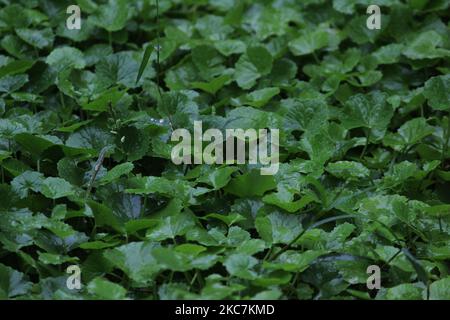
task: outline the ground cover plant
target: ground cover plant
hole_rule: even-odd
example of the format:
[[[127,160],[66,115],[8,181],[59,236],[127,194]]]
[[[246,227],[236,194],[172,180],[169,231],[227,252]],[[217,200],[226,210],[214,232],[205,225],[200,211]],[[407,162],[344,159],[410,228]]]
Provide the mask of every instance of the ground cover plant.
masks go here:
[[[450,23],[450,1],[446,0],[169,0],[114,0],[104,1],[0,0],[0,299],[450,299]],[[173,130],[184,128],[192,132],[194,121],[202,121],[203,128],[279,129],[279,168],[275,175],[260,175],[260,164],[175,164],[171,158]],[[381,8],[381,28],[368,29],[366,7],[374,4]],[[77,4],[81,10],[81,28],[69,29],[67,7]],[[372,281],[371,269],[379,271],[380,279]]]

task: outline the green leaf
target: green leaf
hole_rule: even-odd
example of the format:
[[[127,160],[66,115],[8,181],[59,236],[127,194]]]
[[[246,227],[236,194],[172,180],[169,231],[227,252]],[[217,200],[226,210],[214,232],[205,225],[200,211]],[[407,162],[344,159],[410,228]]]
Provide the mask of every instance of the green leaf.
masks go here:
[[[281,243],[285,244],[289,243],[296,238],[298,234],[303,231],[303,229],[300,218],[294,215],[287,214],[276,212],[274,212],[264,216],[258,216],[255,221],[255,225],[258,232],[263,240],[270,244],[274,244]]]
[[[101,59],[99,63],[96,64],[96,75],[101,83],[106,86],[115,86],[120,84],[128,88],[133,88],[137,86],[136,80],[139,72],[139,61],[138,63],[139,56],[129,51],[123,51],[118,53],[112,54]],[[147,72],[151,71],[149,67],[143,71],[147,76]]]
[[[20,74],[21,75],[16,75],[6,76],[2,78],[0,78],[0,92],[6,93],[10,93],[16,91],[25,85],[28,81],[28,75]]]
[[[401,218],[407,216],[409,212],[407,202],[407,198],[402,196],[396,195],[377,195],[369,198],[363,199],[359,204],[358,212],[370,218],[385,224],[389,226],[394,224],[397,222],[397,218]]]
[[[41,188],[41,193],[48,198],[53,199],[58,199],[64,197],[70,196],[75,194],[75,189],[70,183],[63,179],[59,178],[50,177],[45,179],[42,183]]]
[[[316,198],[310,195],[303,196],[300,200],[294,201],[295,193],[287,190],[285,187],[278,186],[278,192],[267,195],[263,197],[263,202],[269,204],[277,206],[289,212],[293,213],[298,211],[302,209],[315,200]]]
[[[84,120],[86,121],[81,121],[74,123],[73,124],[58,128],[56,130],[60,132],[64,132],[71,133],[84,126],[92,122],[92,120]]]
[[[425,212],[431,216],[436,217],[445,217],[450,216],[450,205],[435,205],[437,206],[433,206],[425,208]]]
[[[332,43],[332,37],[336,36],[332,30],[327,28],[324,26],[320,26],[319,28],[302,30],[297,38],[289,42],[289,48],[294,55],[298,56],[307,55],[313,53],[317,50],[321,49],[328,46]]]
[[[233,77],[229,74],[225,74],[215,78],[208,82],[192,82],[191,84],[192,88],[199,89],[200,89],[213,95],[214,95],[228,83],[229,83],[232,78]]]
[[[172,198],[176,195],[177,199],[184,201],[190,201],[195,194],[195,189],[190,186],[188,182],[180,180],[171,180],[161,177],[137,177],[129,180],[129,188],[125,190],[127,193],[138,194],[158,194],[163,195],[167,197]]]
[[[122,176],[122,175],[126,175],[130,173],[134,168],[133,164],[129,162],[125,162],[116,166],[109,171],[101,178],[99,182],[101,185],[110,183],[116,180]]]
[[[403,124],[398,130],[396,134],[390,134],[384,139],[384,144],[396,148],[398,145],[403,146],[409,146],[414,145],[422,141],[426,137],[430,135],[434,132],[434,128],[430,126],[424,118],[415,118]]]
[[[326,124],[329,117],[328,105],[321,99],[313,99],[304,101],[297,99],[288,99],[282,101],[282,107],[286,109],[285,121],[287,129],[307,131],[308,133],[312,133],[318,130]]]
[[[128,6],[127,0],[109,0],[107,4],[99,6],[93,15],[91,15],[89,19],[91,20],[93,24],[105,29],[109,32],[113,32],[118,31],[124,28],[132,11]]]
[[[116,231],[122,232],[123,230],[117,219],[113,214],[111,209],[103,205],[89,199],[86,204],[85,201],[81,202],[84,207],[81,212],[81,216],[95,217],[95,221],[98,226],[109,226],[113,227]],[[74,215],[78,217],[78,214]]]
[[[280,89],[278,88],[266,88],[258,90],[257,90],[250,93],[245,96],[245,99],[244,104],[252,106],[258,108],[262,107],[268,103],[272,98],[280,93]]]
[[[71,134],[67,140],[65,144],[69,147],[83,149],[89,149],[87,151],[94,150],[100,152],[104,148],[112,144],[112,139],[111,134],[103,130],[96,127],[85,127]]]
[[[30,69],[35,63],[35,61],[29,60],[15,60],[5,65],[0,67],[0,78],[4,77],[5,76],[10,75],[10,76],[23,73]]]
[[[254,271],[254,267],[257,265],[258,261],[257,259],[251,256],[245,254],[237,253],[231,255],[224,261],[224,265],[228,272],[233,276],[244,279],[251,280],[256,279],[257,275],[256,271]]]
[[[80,247],[81,249],[88,250],[101,250],[103,249],[117,246],[120,242],[108,243],[100,241],[94,241],[90,242],[86,242],[81,244]]]
[[[37,156],[41,156],[42,153],[49,148],[55,145],[62,145],[63,143],[57,137],[53,136],[37,136],[27,133],[22,133],[15,136],[15,140],[26,150]]]
[[[263,266],[268,269],[282,270],[292,272],[302,272],[308,268],[312,263],[315,260],[319,257],[327,253],[327,251],[323,250],[314,251],[312,250],[308,250],[302,253],[290,250],[283,253],[274,260],[270,262],[265,262]]]
[[[87,103],[82,103],[82,108],[85,110],[101,112],[106,111],[110,108],[116,107],[120,100],[125,96],[126,92],[120,90],[116,87],[107,90],[103,92],[97,97],[94,100]]]
[[[157,262],[153,254],[153,250],[159,245],[149,242],[134,242],[112,249],[105,251],[104,256],[110,263],[124,272],[134,281],[142,285],[149,284],[156,275],[160,271],[161,267]]]
[[[227,39],[228,34],[233,31],[232,27],[224,23],[224,18],[220,16],[214,15],[204,15],[198,19],[195,23],[195,27],[203,38],[213,41],[222,40]]]
[[[17,195],[22,199],[28,198],[29,190],[36,192],[40,192],[41,186],[44,180],[44,175],[41,173],[30,171],[26,171],[18,176],[14,178],[11,182],[12,189]]]
[[[43,100],[41,96],[28,93],[21,92],[19,93],[12,93],[11,96],[14,100],[20,102],[39,103],[43,103]]]
[[[233,54],[240,54],[245,52],[246,50],[246,46],[244,42],[240,40],[232,39],[225,39],[223,40],[215,41],[214,44],[215,48],[222,54],[225,56],[229,56]]]
[[[199,256],[197,255],[207,250],[205,247],[199,245],[186,243],[187,244],[177,245],[179,246],[175,247],[175,251],[187,254],[194,256]]]
[[[340,162],[331,163],[326,167],[326,171],[337,177],[342,179],[355,180],[361,179],[368,178],[370,174],[370,172],[365,166],[358,162],[350,161],[338,161]]]
[[[136,84],[138,83],[142,76],[149,61],[151,55],[154,49],[153,46],[149,45],[148,45],[145,50],[144,53],[138,73],[136,80]]]
[[[423,284],[428,285],[429,277],[429,276],[427,272],[422,265],[422,263],[415,257],[410,253],[408,249],[404,248],[402,250],[408,260],[412,265],[418,276],[418,278]]]
[[[391,105],[386,102],[387,95],[378,91],[374,91],[366,95],[360,94],[353,96],[346,102],[343,110],[342,123],[347,129],[351,129],[361,127],[378,130],[384,132],[387,128],[393,115],[393,109]]]
[[[153,228],[159,225],[160,221],[156,219],[147,219],[143,218],[143,219],[130,220],[125,223],[125,227],[126,231],[128,234],[132,234],[136,232],[141,230]]]
[[[239,86],[244,89],[248,89],[254,86],[257,79],[264,75],[269,74],[272,69],[273,62],[273,58],[271,54],[265,47],[261,46],[252,46],[247,49],[246,54],[241,55],[235,66],[235,79]]]
[[[247,55],[249,60],[256,68],[260,74],[264,75],[269,74],[272,68],[273,59],[271,54],[265,47],[261,46],[252,46],[247,49]]]
[[[29,16],[23,13],[24,9],[20,4],[14,2],[14,4],[3,7],[0,13],[0,20],[7,26],[14,28],[28,27],[32,22]]]
[[[225,188],[226,191],[234,195],[241,197],[261,196],[267,191],[275,188],[276,184],[273,176],[264,175],[260,175],[260,172],[257,170],[253,170],[249,172],[232,179]]]
[[[224,215],[213,213],[205,216],[204,219],[212,218],[217,219],[223,222],[228,226],[230,226],[240,221],[242,221],[246,219],[241,215],[237,213],[233,213],[228,215]]]
[[[60,265],[64,263],[71,262],[77,262],[79,258],[74,257],[74,258],[71,257],[58,254],[46,253],[39,253],[39,261],[47,265]]]
[[[403,53],[407,57],[411,59],[430,59],[441,58],[450,56],[450,50],[440,48],[444,46],[444,41],[441,35],[437,32],[433,30],[430,30],[425,32],[420,33],[411,41],[409,41]]]
[[[438,110],[450,110],[450,75],[445,76],[440,76],[434,77],[428,80],[425,84],[424,96],[427,98],[429,104],[433,109]]]
[[[422,298],[422,290],[416,286],[415,285],[406,283],[407,284],[401,284],[397,286],[388,289],[386,293],[386,299],[391,300],[421,300]]]
[[[210,46],[202,45],[196,47],[192,49],[192,61],[196,67],[200,72],[201,77],[204,79],[209,80],[213,77],[223,72],[225,68],[222,64],[223,63],[223,59],[216,49]]]
[[[377,61],[378,64],[393,64],[398,62],[400,58],[400,56],[404,47],[402,44],[392,43],[381,47],[372,54]]]
[[[126,298],[126,289],[121,286],[117,284],[102,278],[98,277],[90,281],[87,287],[87,291],[92,295],[97,298],[104,300],[120,300]]]
[[[46,63],[55,68],[56,70],[61,71],[68,68],[81,69],[85,68],[85,61],[82,53],[79,49],[67,46],[61,47],[53,50],[50,54],[46,59]]]
[[[175,239],[176,236],[181,236],[186,234],[189,230],[189,229],[195,225],[194,220],[193,222],[192,217],[184,214],[177,214],[179,215],[169,216],[161,220],[157,227],[151,229],[147,231],[146,237],[153,241],[162,241],[166,239]]]
[[[28,29],[24,28],[20,28],[16,30],[17,35],[24,41],[34,47],[41,49],[52,46],[54,40],[54,36],[53,32],[51,28],[47,28],[40,30]]]
[[[321,127],[320,131],[316,131],[312,130],[306,132],[303,136],[299,144],[302,150],[304,150],[309,156],[311,160],[319,164],[323,164],[331,158],[334,153],[334,149],[335,145],[334,141],[332,140],[326,127]]]
[[[231,176],[234,172],[238,171],[238,168],[232,167],[222,167],[224,168],[214,169],[210,170],[212,171],[207,171],[206,174],[205,174],[197,179],[197,182],[206,183],[210,185],[216,190],[217,190],[221,189],[227,185],[232,178]]]
[[[31,291],[32,283],[28,281],[27,277],[22,273],[15,270],[5,265],[0,263],[0,297],[3,299],[8,299],[27,294]]]
[[[430,292],[430,300],[450,300],[450,277],[446,277],[432,283],[429,288]]]
[[[218,256],[209,254],[199,254],[198,250],[193,250],[192,246],[189,251],[187,247],[181,248],[177,250],[173,250],[172,248],[164,248],[160,247],[154,249],[154,255],[158,262],[162,268],[167,269],[174,271],[179,271],[184,272],[193,269],[197,269],[204,270],[209,268],[213,266],[217,261]]]

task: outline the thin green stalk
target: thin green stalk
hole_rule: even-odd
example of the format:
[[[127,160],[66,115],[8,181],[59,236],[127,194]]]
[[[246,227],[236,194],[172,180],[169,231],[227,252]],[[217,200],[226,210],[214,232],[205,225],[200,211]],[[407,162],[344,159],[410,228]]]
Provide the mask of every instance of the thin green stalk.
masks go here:
[[[185,272],[183,272],[185,278],[188,284],[189,282],[189,285],[192,281],[193,283],[193,281],[192,277],[191,277],[189,272],[187,271]]]
[[[368,132],[366,136],[366,143],[362,152],[360,156],[360,159],[363,159],[366,153],[370,142],[371,134],[371,129],[368,129]]]
[[[91,232],[90,237],[91,239],[95,239],[97,232],[97,226],[94,222],[94,225]]]
[[[444,140],[444,144],[442,150],[442,165],[444,165],[444,161],[446,160],[447,150],[448,152],[448,147],[450,140],[450,113],[447,119],[447,128],[445,134]]]
[[[273,247],[270,247],[268,251],[264,257],[263,259],[263,263],[269,258],[272,253]]]
[[[101,151],[99,155],[98,159],[94,167],[93,173],[89,182],[87,191],[86,192],[85,199],[86,201],[90,194],[94,183],[98,173],[100,170],[104,160],[106,153],[107,149],[108,151],[107,147],[104,147]]]
[[[157,71],[156,78],[157,76],[157,88],[160,99],[162,95],[162,93],[161,95],[160,82],[160,53],[161,49],[160,42],[160,33],[159,14],[159,0],[156,0],[156,26],[157,40],[156,51],[157,59],[156,63]]]
[[[61,104],[64,110],[66,107],[63,93],[60,91],[59,92]]]
[[[147,195],[144,195],[144,200],[143,204],[141,208],[141,216],[144,216],[146,207],[147,205]]]
[[[198,270],[196,270],[194,276],[193,275],[191,282],[190,280],[189,288],[191,288],[195,281],[198,275]]]
[[[198,283],[200,288],[203,288],[205,284],[205,282],[201,273],[201,271],[200,273],[197,269],[196,272],[198,273],[197,280]]]
[[[400,249],[386,262],[382,265],[380,269],[382,269],[386,266],[390,264],[402,251],[403,248]]]
[[[312,55],[316,63],[319,64],[321,63],[315,52],[312,52]]]

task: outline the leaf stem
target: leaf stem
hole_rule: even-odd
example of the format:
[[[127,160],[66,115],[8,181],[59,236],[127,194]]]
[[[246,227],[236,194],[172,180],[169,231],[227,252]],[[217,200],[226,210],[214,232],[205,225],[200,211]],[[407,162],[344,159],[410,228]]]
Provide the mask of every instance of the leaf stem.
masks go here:
[[[444,144],[442,150],[442,165],[444,165],[444,162],[446,158],[447,150],[448,152],[448,147],[450,140],[450,115],[449,113],[447,120],[447,126],[444,139]]]
[[[147,205],[147,201],[148,195],[144,195],[144,199],[141,209],[141,216],[142,218],[145,214]]]
[[[360,156],[360,159],[363,159],[366,153],[370,142],[371,134],[371,130],[369,127],[368,132],[366,136],[366,143]]]
[[[106,147],[104,147],[101,151],[99,155],[98,159],[95,165],[94,166],[93,173],[89,182],[87,191],[86,192],[85,198],[86,200],[91,192],[91,191],[97,175],[100,170],[104,160],[106,153],[106,151],[109,149]]]
[[[156,63],[157,71],[156,77],[157,75],[157,87],[158,93],[160,97],[162,96],[160,86],[160,53],[161,49],[160,42],[160,33],[159,14],[159,0],[156,0],[156,26],[157,42],[157,46],[156,51],[157,59]]]
[[[321,62],[320,61],[315,52],[313,50],[312,55],[316,63],[320,65]]]
[[[61,104],[64,109],[66,108],[64,97],[62,92],[60,90],[59,92]]]

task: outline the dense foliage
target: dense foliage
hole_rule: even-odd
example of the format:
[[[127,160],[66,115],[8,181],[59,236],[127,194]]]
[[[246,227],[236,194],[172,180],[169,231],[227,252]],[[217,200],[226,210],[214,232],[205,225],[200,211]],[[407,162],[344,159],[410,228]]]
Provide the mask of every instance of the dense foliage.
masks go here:
[[[159,0],[158,11],[155,0],[64,1],[40,0],[0,0],[0,298],[30,299],[286,299],[450,299],[450,115],[450,0]],[[276,176],[260,175],[258,165],[175,165],[171,160],[171,132],[179,127],[192,130],[193,120],[202,120],[204,128],[280,128],[280,167]],[[368,30],[366,7],[376,1],[382,10],[381,30]],[[66,28],[68,5],[79,4],[82,14],[81,31]],[[67,288],[67,266],[80,266],[82,285],[81,291]],[[381,267],[381,290],[369,290],[366,285],[369,265]]]

